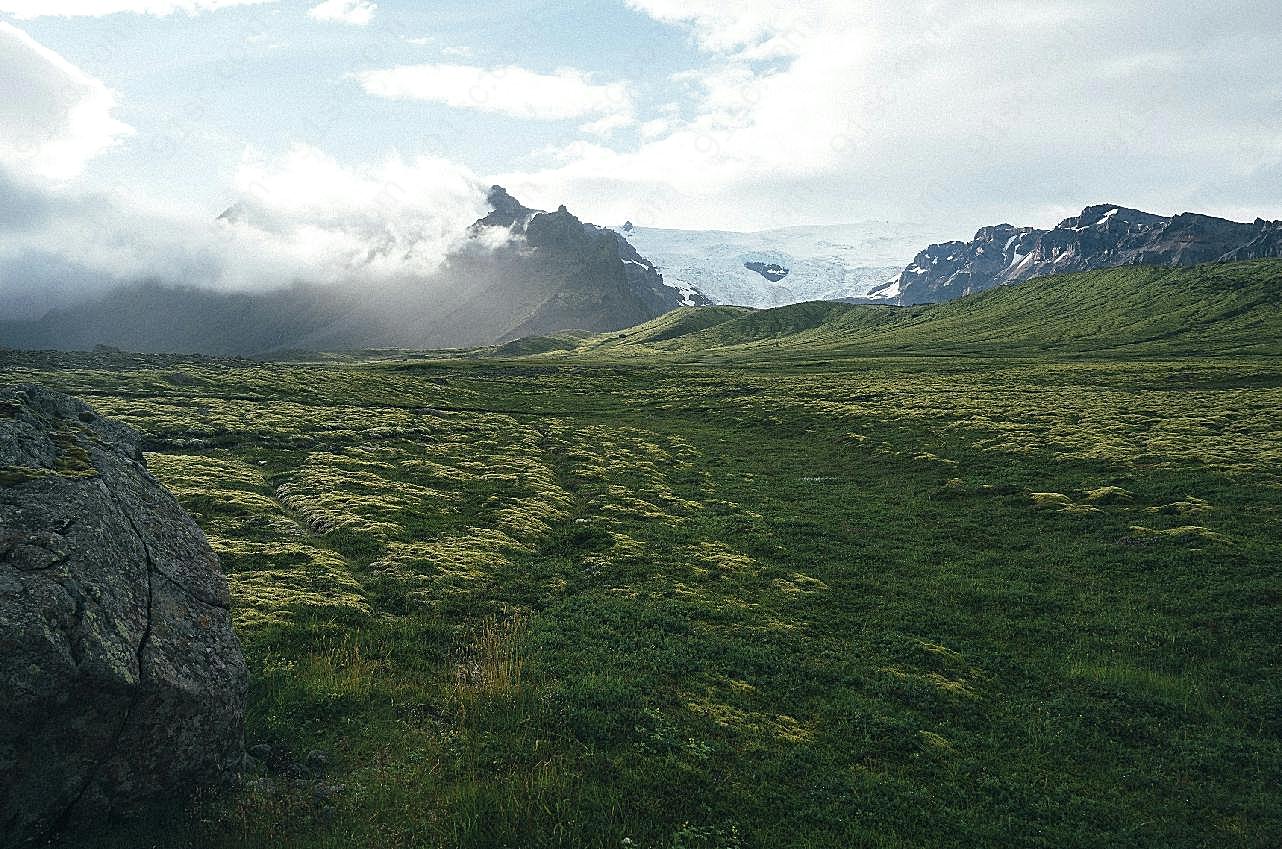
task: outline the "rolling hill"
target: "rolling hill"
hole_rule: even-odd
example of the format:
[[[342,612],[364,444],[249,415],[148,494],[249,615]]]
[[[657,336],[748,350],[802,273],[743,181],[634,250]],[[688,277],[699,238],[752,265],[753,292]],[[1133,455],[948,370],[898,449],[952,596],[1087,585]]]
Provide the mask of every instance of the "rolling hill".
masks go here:
[[[960,354],[1114,353],[1168,355],[1214,352],[1226,354],[1282,354],[1282,260],[1259,260],[1181,268],[1133,266],[1050,277],[988,291],[943,304],[908,307],[811,302],[764,310],[681,310],[630,330],[586,340],[577,350],[605,353],[662,352],[683,356],[754,354],[758,356],[807,356],[822,352]]]

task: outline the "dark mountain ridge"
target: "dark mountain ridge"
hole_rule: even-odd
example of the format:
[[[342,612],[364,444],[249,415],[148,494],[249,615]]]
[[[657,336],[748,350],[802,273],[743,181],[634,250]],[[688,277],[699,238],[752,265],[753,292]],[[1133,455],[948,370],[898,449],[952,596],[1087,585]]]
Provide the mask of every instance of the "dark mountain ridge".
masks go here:
[[[688,295],[664,284],[662,276],[621,234],[580,221],[563,206],[552,213],[527,208],[497,185],[489,192],[490,213],[470,227],[467,239],[436,275],[373,284],[298,285],[265,292],[220,292],[150,280],[122,287],[98,299],[48,313],[38,321],[0,322],[0,345],[18,348],[89,349],[102,344],[131,351],[261,355],[287,350],[331,350],[380,347],[445,348],[494,344],[526,336],[570,330],[609,332],[647,321],[675,308],[709,303],[700,294]],[[509,231],[505,240],[483,238],[492,227]],[[221,216],[228,221],[249,213],[234,206]]]
[[[1049,231],[1003,224],[980,229],[970,242],[956,241],[933,245],[922,251],[898,277],[870,293],[871,298],[895,304],[936,303],[1042,276],[1134,265],[1185,267],[1206,263],[1282,257],[1282,221],[1257,220],[1249,224],[1193,213],[1165,217],[1116,205],[1104,204],[1087,207],[1080,215],[1065,219]]]

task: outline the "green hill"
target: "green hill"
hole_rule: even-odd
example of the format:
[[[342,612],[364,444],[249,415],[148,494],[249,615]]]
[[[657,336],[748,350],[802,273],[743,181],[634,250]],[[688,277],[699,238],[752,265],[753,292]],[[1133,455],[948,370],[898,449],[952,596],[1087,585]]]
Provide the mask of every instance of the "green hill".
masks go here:
[[[686,307],[675,310],[650,321],[620,332],[594,338],[588,346],[594,349],[656,344],[678,339],[684,339],[720,324],[751,316],[755,312],[749,308],[730,306],[700,308]]]
[[[682,309],[623,333],[589,340],[580,351],[623,350],[633,346],[685,356],[741,353],[810,356],[821,352],[953,354],[1039,354],[1044,353],[1154,355],[1196,354],[1282,354],[1282,260],[1262,260],[1179,269],[1128,267],[1038,279],[938,305],[895,307],[812,302],[759,311]]]
[[[543,336],[526,336],[497,346],[491,349],[482,349],[481,353],[506,357],[535,355],[576,349],[586,337],[594,335],[585,331],[567,331],[562,333]]]

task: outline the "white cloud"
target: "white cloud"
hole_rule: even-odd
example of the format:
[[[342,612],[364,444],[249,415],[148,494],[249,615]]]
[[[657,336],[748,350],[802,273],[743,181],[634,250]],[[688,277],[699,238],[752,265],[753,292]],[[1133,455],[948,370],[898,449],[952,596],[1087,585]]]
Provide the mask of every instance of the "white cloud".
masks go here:
[[[368,0],[326,0],[308,11],[308,15],[315,20],[343,23],[359,26],[369,25],[378,8],[377,4]]]
[[[0,0],[0,12],[12,14],[21,19],[30,19],[40,17],[98,17],[121,13],[133,13],[160,16],[167,16],[177,12],[192,14],[237,6],[256,5],[276,2],[276,0]]]
[[[439,271],[448,253],[464,244],[470,224],[488,213],[487,184],[453,163],[425,157],[409,160],[393,155],[377,165],[348,168],[315,148],[300,146],[273,160],[248,150],[234,182],[237,204],[223,220],[201,211],[174,210],[146,199],[42,185],[17,177],[0,163],[0,314],[35,318],[47,310],[125,283],[152,280],[224,290],[279,288],[299,281],[322,284],[422,280]]]
[[[656,221],[672,226],[749,228],[876,217],[951,222],[961,234],[974,225],[1009,219],[1038,225],[1049,203],[1072,206],[1105,200],[1151,206],[1216,210],[1228,184],[1261,201],[1260,214],[1282,214],[1276,199],[1279,132],[1270,117],[1282,110],[1282,72],[1272,59],[1282,28],[1271,1],[1235,0],[1231,15],[1205,0],[1194,0],[1182,15],[1154,17],[1140,0],[993,0],[984,4],[903,0],[627,0],[634,9],[688,32],[705,56],[700,66],[671,81],[685,90],[681,112],[639,115],[641,136],[597,145],[574,141],[550,152],[544,168],[498,177],[536,203],[569,202],[596,220]]]
[[[563,120],[598,115],[629,115],[633,109],[629,88],[622,83],[599,84],[583,73],[572,69],[561,69],[551,74],[542,74],[514,66],[491,68],[452,64],[425,64],[362,72],[355,75],[367,93],[388,99],[430,101],[459,108],[498,113],[533,120]]]
[[[668,119],[659,118],[642,123],[639,129],[642,137],[648,139],[664,136],[668,133],[672,126]]]
[[[0,78],[4,79],[5,97],[0,102],[0,162],[51,179],[62,180],[77,176],[91,159],[133,132],[131,128],[114,118],[115,94],[105,86],[10,24],[0,22]]]
[[[628,0],[628,5],[662,22],[690,25],[703,49],[713,52],[727,52],[751,47],[760,49],[769,44],[769,53],[790,54],[800,49],[800,42],[820,28],[853,19],[869,4],[846,0],[819,3],[812,0],[744,0],[731,4],[718,0]]]
[[[249,150],[236,177],[236,191],[242,201],[234,224],[297,257],[310,279],[325,282],[360,277],[382,279],[436,272],[447,254],[461,243],[469,225],[489,212],[485,197],[489,186],[465,169],[442,159],[421,156],[409,162],[394,154],[378,165],[349,169],[314,147],[298,145],[282,158],[271,160]]]
[[[636,124],[635,118],[629,114],[617,113],[608,115],[598,120],[581,125],[579,129],[585,133],[601,137],[609,137],[619,130]]]

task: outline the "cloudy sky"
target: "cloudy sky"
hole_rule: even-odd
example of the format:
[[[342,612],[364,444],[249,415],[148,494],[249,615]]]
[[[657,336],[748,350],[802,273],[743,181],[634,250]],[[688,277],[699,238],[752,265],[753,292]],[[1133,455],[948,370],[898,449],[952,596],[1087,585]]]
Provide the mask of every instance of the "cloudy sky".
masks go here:
[[[52,254],[59,242],[93,229],[82,265],[180,274],[226,248],[199,242],[165,252],[155,246],[186,221],[207,221],[235,202],[254,208],[280,269],[308,257],[356,254],[370,238],[439,244],[478,207],[477,188],[501,181],[529,205],[570,208],[598,223],[733,229],[884,219],[922,223],[959,238],[990,222],[1048,225],[1092,202],[1121,203],[1167,214],[1193,209],[1242,219],[1282,217],[1282,17],[1271,0],[472,0],[0,0],[0,163],[1,225],[24,232],[22,250]],[[121,250],[120,211],[146,230]],[[14,209],[41,208],[57,226],[41,229]],[[259,276],[259,266],[223,275]]]

